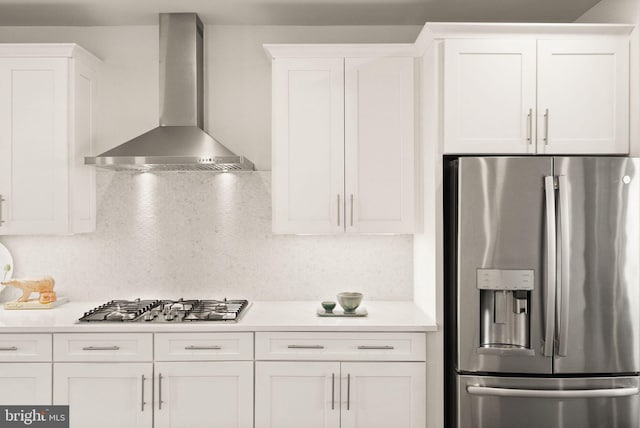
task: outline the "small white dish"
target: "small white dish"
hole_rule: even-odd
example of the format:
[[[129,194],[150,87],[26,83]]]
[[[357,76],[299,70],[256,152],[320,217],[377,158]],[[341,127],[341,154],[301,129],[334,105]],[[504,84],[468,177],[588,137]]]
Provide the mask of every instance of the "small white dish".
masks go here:
[[[9,251],[4,245],[0,243],[0,281],[8,280],[12,277],[14,266],[12,255]],[[10,293],[6,286],[0,284],[0,301],[11,300],[14,294],[19,297],[22,294],[19,289],[14,292],[16,293]],[[5,266],[9,266],[9,270],[5,271]]]

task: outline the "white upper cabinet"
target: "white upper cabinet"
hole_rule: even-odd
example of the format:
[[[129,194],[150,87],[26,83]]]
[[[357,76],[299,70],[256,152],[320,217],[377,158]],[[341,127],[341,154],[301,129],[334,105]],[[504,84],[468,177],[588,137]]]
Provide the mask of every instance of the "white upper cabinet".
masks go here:
[[[273,60],[273,145],[272,149],[273,193],[273,230],[277,233],[340,233],[344,224],[344,216],[340,211],[344,206],[344,93],[343,58],[319,58],[307,59],[285,58]]]
[[[29,45],[0,44],[0,235],[51,234],[66,234],[95,231],[95,173],[93,168],[83,164],[83,157],[92,152],[93,104],[97,59],[75,44]]]
[[[536,67],[536,48],[535,41],[525,40],[458,39],[445,41],[445,59],[444,140],[445,152],[468,153],[535,153],[534,139],[532,135],[531,115],[535,113]]]
[[[473,38],[447,39],[444,43],[444,153],[511,154],[626,154],[629,150],[629,45],[628,36],[595,35],[579,38],[575,34],[561,40],[558,35],[542,36],[503,35],[502,38]]]
[[[414,229],[414,162],[413,57],[386,57],[382,58],[345,58],[345,180],[346,232],[378,233],[382,232],[397,233],[412,233]]]
[[[587,153],[602,154],[617,153],[624,154],[629,152],[629,44],[627,40],[609,38],[600,40],[538,40],[538,132],[541,137],[538,141],[538,152],[552,154],[574,154]]]
[[[273,233],[328,234],[357,233],[412,233],[414,229],[414,58],[409,56],[375,54],[375,50],[363,48],[367,54],[350,56],[341,51],[327,57],[327,45],[309,47],[310,52],[318,51],[320,58],[304,52],[305,46],[296,47],[300,56],[279,57],[276,45],[273,54],[273,134],[272,147],[273,195]]]

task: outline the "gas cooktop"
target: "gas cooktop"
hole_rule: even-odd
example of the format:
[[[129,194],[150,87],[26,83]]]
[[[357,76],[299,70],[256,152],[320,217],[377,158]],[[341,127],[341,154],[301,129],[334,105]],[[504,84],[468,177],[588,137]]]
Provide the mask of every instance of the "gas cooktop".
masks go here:
[[[249,304],[247,300],[230,300],[226,299],[220,300],[143,300],[139,299],[133,300],[112,300],[85,313],[78,321],[85,322],[140,322],[173,323],[201,321],[214,321],[235,322],[242,316]]]

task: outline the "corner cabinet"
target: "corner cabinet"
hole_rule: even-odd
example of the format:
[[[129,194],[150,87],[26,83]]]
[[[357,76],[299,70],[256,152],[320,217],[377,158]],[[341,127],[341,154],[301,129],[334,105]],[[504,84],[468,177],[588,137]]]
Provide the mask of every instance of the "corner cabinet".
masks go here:
[[[625,154],[629,152],[629,38],[616,27],[614,34],[609,34],[606,27],[597,28],[597,34],[572,34],[568,25],[564,35],[553,34],[528,36],[503,34],[498,38],[456,38],[444,40],[444,153],[580,154]]]
[[[66,234],[95,231],[95,173],[93,168],[83,164],[83,156],[92,152],[93,114],[97,68],[100,62],[95,57],[75,44],[0,44],[0,235],[53,234]]]
[[[344,50],[326,45],[288,47],[270,44],[265,47],[272,57],[273,105],[272,165],[273,177],[273,233],[306,234],[378,233],[412,233],[414,228],[414,58],[408,52],[383,50],[376,55],[376,49],[363,47]]]

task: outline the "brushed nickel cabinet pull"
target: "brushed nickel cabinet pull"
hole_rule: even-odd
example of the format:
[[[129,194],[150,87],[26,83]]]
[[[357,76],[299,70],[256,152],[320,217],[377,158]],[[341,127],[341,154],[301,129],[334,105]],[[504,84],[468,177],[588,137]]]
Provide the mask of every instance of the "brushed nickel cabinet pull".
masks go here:
[[[141,411],[144,412],[145,400],[145,393],[144,395],[145,389],[145,383],[146,377],[145,379],[144,373],[141,377]]]
[[[394,346],[385,345],[383,346],[374,346],[360,345],[362,346],[358,346],[357,349],[362,350],[390,350],[395,349]]]
[[[545,145],[548,145],[549,143],[549,109],[546,109],[545,112],[544,116],[545,122],[545,132],[544,139]]]
[[[337,194],[337,226],[340,226],[340,194]]]
[[[288,348],[291,349],[324,349],[324,346],[322,345],[288,345]]]
[[[220,350],[222,349],[221,346],[216,345],[210,346],[202,346],[188,345],[190,346],[185,346],[185,350]]]
[[[347,411],[351,410],[350,409],[350,374],[348,374],[347,377]]]
[[[331,394],[332,396],[331,401],[332,399],[331,408],[333,411],[335,408],[335,373],[332,373],[332,390]]]
[[[2,211],[3,204],[6,200],[0,193],[0,226],[5,223],[4,219],[3,218],[3,209]]]
[[[528,120],[527,138],[528,144],[533,144],[532,138],[533,122],[533,110],[530,108],[527,116]]]
[[[17,347],[13,346],[9,347],[2,347],[1,346],[0,351],[17,351],[18,349]]]
[[[86,346],[88,347],[83,347],[82,350],[91,351],[109,350],[113,350],[116,351],[120,349],[120,347],[118,346]]]
[[[161,410],[163,401],[162,400],[162,376],[160,372],[158,375],[158,409]]]
[[[350,226],[353,227],[353,221],[354,213],[353,215],[354,201],[354,197],[352,193],[350,196]]]

